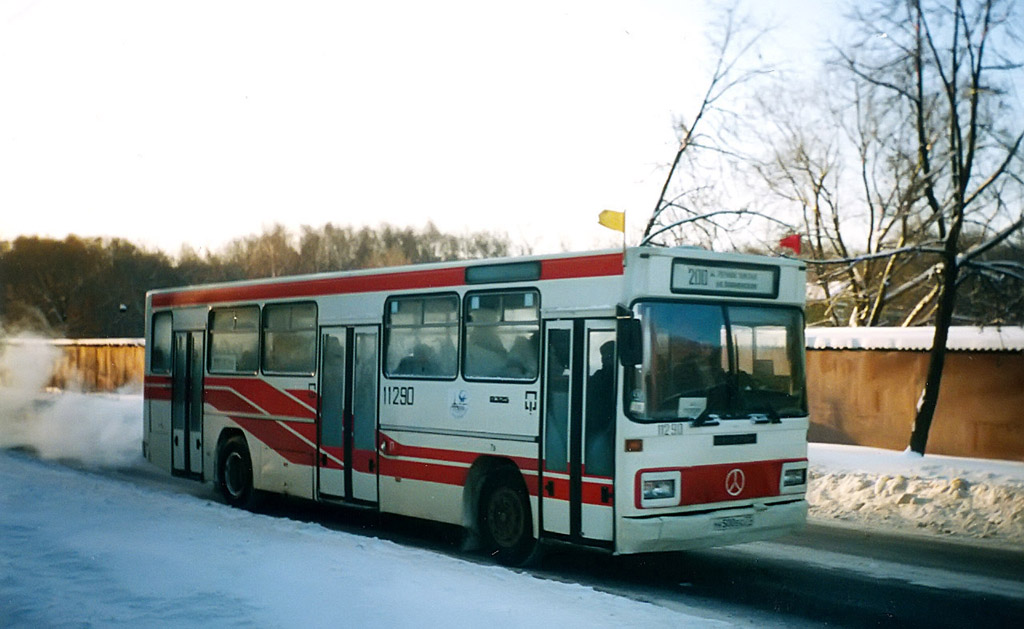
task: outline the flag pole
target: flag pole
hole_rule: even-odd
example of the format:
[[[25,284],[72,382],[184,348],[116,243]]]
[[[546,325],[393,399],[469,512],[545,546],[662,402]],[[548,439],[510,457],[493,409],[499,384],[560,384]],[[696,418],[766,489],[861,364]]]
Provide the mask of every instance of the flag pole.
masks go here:
[[[625,264],[626,246],[626,222],[627,212],[625,209],[623,212],[623,223],[622,238],[623,260],[623,264]]]

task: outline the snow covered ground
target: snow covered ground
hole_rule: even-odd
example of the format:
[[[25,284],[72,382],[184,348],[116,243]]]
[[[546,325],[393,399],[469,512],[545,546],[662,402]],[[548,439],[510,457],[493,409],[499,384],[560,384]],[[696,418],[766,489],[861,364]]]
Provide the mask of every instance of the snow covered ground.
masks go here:
[[[248,513],[208,500],[127,484],[120,480],[39,461],[22,454],[0,450],[0,627],[34,627],[122,626],[129,627],[307,627],[326,626],[432,627],[535,626],[540,619],[559,627],[670,626],[717,627],[725,623],[605,593],[584,586],[539,579],[531,575],[364,536],[329,530],[321,525]]]

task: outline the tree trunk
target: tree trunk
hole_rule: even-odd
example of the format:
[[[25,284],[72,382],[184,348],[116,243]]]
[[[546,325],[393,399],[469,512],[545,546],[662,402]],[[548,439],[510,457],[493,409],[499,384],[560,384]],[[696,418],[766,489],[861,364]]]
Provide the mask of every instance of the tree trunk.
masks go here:
[[[957,283],[959,272],[956,256],[956,249],[947,242],[941,286],[935,323],[935,329],[924,388],[915,418],[909,445],[911,451],[924,456],[939,395],[946,353],[946,347],[955,304]]]

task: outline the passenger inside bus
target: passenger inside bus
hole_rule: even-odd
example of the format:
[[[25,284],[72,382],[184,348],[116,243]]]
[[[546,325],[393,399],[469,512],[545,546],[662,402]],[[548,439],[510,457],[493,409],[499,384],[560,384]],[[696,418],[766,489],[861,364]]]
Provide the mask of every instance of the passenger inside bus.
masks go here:
[[[587,384],[587,396],[584,458],[586,475],[611,477],[613,472],[614,423],[615,415],[615,397],[614,341],[610,340],[603,343],[599,348],[600,362],[599,366],[593,359],[589,367],[590,374]],[[593,332],[593,335],[611,333]]]
[[[508,353],[497,334],[498,311],[491,309],[479,308],[473,312],[472,326],[467,337],[466,360],[465,372],[468,377],[502,377],[506,375],[506,367],[508,360]]]
[[[513,378],[522,379],[534,379],[537,374],[538,355],[537,332],[517,336],[508,353],[506,375]]]
[[[413,348],[412,352],[400,361],[396,371],[396,375],[417,376],[430,376],[443,375],[443,369],[435,351],[424,343],[418,343]]]

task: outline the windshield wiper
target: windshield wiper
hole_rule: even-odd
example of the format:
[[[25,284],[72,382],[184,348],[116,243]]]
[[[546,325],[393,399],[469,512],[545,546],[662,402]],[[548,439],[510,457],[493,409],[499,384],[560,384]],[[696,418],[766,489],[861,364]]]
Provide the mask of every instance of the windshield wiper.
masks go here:
[[[716,414],[709,413],[707,406],[696,418],[693,419],[692,427],[696,427],[720,425],[719,416]]]
[[[767,407],[766,411],[763,413],[750,413],[750,416],[755,423],[762,423],[781,424],[781,417],[770,400],[765,399],[764,402]]]

